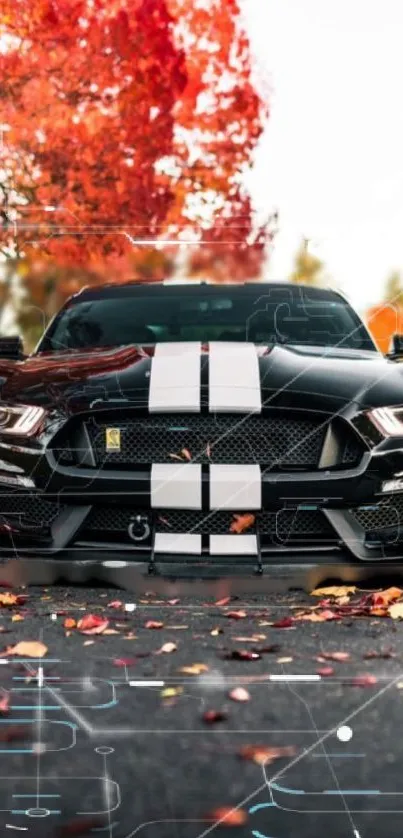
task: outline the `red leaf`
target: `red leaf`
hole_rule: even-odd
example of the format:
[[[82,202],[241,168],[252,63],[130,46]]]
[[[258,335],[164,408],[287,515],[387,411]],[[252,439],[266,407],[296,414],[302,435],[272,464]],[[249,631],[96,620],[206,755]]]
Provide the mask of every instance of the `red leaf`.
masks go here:
[[[216,601],[214,604],[217,606],[225,606],[229,604],[231,600],[231,597],[229,596],[227,597],[225,597],[220,600]]]
[[[150,620],[145,623],[145,628],[148,629],[159,629],[163,628],[164,624],[163,622],[153,621],[154,620]]]
[[[334,670],[332,667],[328,666],[329,667],[325,667],[317,669],[317,674],[318,674],[323,677],[327,677],[332,675],[334,674]]]
[[[260,765],[265,765],[270,764],[277,759],[295,755],[296,751],[295,746],[273,747],[262,745],[248,745],[241,747],[239,754],[243,759],[250,760]]]
[[[9,693],[4,693],[0,699],[0,712],[3,716],[8,714],[10,709],[9,707],[10,697]]]
[[[340,662],[344,662],[350,658],[350,654],[346,652],[339,652],[327,652],[321,653],[320,658],[326,660],[331,660]]]
[[[255,521],[255,515],[247,513],[245,514],[236,514],[230,526],[230,532],[233,533],[240,534],[244,532],[254,525]]]
[[[109,625],[109,620],[103,617],[97,615],[89,614],[78,620],[77,627],[80,633],[88,635],[102,634]]]
[[[350,683],[354,686],[360,686],[364,687],[371,686],[377,683],[377,678],[373,675],[369,674],[366,674],[355,677]]]
[[[226,720],[229,716],[223,711],[208,710],[203,715],[203,721],[208,724],[212,724]]]
[[[113,609],[118,609],[122,607],[124,603],[118,600],[114,600],[108,604],[108,607],[115,608]]]
[[[288,628],[293,627],[294,623],[293,624],[293,619],[290,617],[285,617],[272,624],[274,628]]]
[[[232,611],[228,612],[226,616],[229,618],[234,619],[242,619],[247,617],[247,613],[242,610],[238,610],[240,611]]]
[[[72,838],[73,835],[76,838],[80,838],[80,836],[87,836],[92,830],[105,826],[105,819],[96,815],[95,817],[75,819],[60,827],[58,834],[59,838]]]
[[[128,657],[126,658],[122,657],[124,658],[118,658],[113,660],[113,665],[117,667],[122,667],[134,665],[137,663],[136,658],[132,658]]]

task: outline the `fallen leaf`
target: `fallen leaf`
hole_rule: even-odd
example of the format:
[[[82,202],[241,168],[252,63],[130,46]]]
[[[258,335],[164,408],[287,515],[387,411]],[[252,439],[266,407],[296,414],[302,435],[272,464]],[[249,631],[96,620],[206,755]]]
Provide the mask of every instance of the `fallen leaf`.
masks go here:
[[[178,671],[184,674],[195,675],[199,675],[203,673],[208,671],[209,667],[205,664],[201,663],[195,663],[190,665],[181,667]]]
[[[9,655],[14,655],[33,658],[41,658],[45,656],[49,648],[40,641],[21,641],[13,647],[8,647],[6,651],[0,654],[0,657],[5,657]]]
[[[155,654],[163,654],[161,653],[169,654],[177,650],[177,648],[178,648],[176,644],[172,642],[166,642],[160,649],[155,652]]]
[[[210,443],[207,443],[206,448],[206,455],[209,460],[211,456],[211,447]]]
[[[243,619],[247,617],[247,613],[246,612],[242,610],[237,610],[239,611],[230,611],[225,615],[229,618],[232,619]]]
[[[162,698],[172,698],[177,696],[183,693],[183,688],[179,686],[177,687],[168,687],[162,690],[161,695]]]
[[[245,745],[239,751],[239,756],[243,759],[250,760],[259,765],[267,765],[272,763],[277,759],[296,755],[296,749],[294,746],[274,747],[255,745]]]
[[[89,614],[81,618],[77,623],[77,628],[80,633],[88,635],[102,634],[109,625],[109,620],[106,618],[97,615]]]
[[[65,629],[71,629],[76,627],[76,620],[72,618],[66,618],[63,624]]]
[[[397,654],[390,650],[382,650],[378,651],[373,650],[366,652],[363,656],[364,659],[389,659],[395,657]]]
[[[124,658],[118,658],[113,660],[113,665],[117,667],[123,667],[127,666],[134,665],[137,663],[136,658],[130,657],[132,658],[128,657],[127,658],[123,657]]]
[[[0,712],[2,715],[6,715],[9,713],[10,707],[9,708],[10,697],[9,693],[5,693],[1,696],[0,701]]]
[[[271,624],[269,623],[260,623],[260,625],[271,625],[275,628],[280,628],[284,629],[294,627],[293,619],[290,617],[285,617]]]
[[[254,525],[256,519],[255,515],[246,513],[247,514],[236,514],[230,526],[230,532],[233,533],[240,534],[244,532]]]
[[[10,592],[3,592],[5,593],[0,593],[0,606],[11,606],[15,605],[19,603],[19,599],[18,595],[16,595]]]
[[[183,448],[181,451],[182,456],[187,460],[190,461],[192,460],[192,456],[190,452],[187,448]]]
[[[228,714],[223,711],[209,710],[203,714],[203,721],[208,724],[212,724],[226,720],[228,718]]]
[[[394,619],[403,619],[403,603],[396,603],[392,605],[388,608],[390,616]]]
[[[255,643],[266,639],[266,635],[262,634],[253,634],[255,635],[247,636],[234,636],[232,639],[237,642],[253,642]]]
[[[123,602],[118,600],[113,600],[115,601],[110,602],[107,607],[113,608],[115,609],[119,609],[123,606]]]
[[[207,817],[208,820],[217,825],[221,825],[225,827],[233,827],[242,826],[246,824],[248,820],[248,815],[246,811],[238,808],[225,807],[221,807],[212,811]]]
[[[120,633],[118,630],[110,628],[106,628],[102,633],[104,635],[119,635]]]
[[[176,454],[172,453],[170,453],[169,456],[172,459],[180,462],[184,462],[183,461],[182,457]]]
[[[172,600],[168,600],[168,604],[172,606],[177,605],[180,601],[180,599],[170,599]]]
[[[334,652],[322,652],[320,656],[316,659],[319,661],[327,660],[331,660],[340,662],[344,662],[350,658],[350,654],[346,652],[340,651],[336,651]]]
[[[226,659],[233,660],[253,661],[256,660],[261,659],[261,655],[257,652],[246,650],[239,649],[241,650],[233,650],[225,654]]]
[[[105,826],[105,817],[96,816],[95,817],[75,819],[60,827],[58,831],[58,838],[80,838],[86,836],[94,830]]]
[[[341,619],[341,616],[335,612],[328,609],[319,612],[313,611],[307,612],[294,617],[294,620],[302,621],[317,622],[322,622]]]
[[[250,695],[248,691],[242,687],[238,687],[229,692],[229,697],[233,700],[237,702],[246,702],[250,700]]]
[[[148,629],[162,629],[164,625],[164,624],[165,623],[156,621],[150,620],[145,623],[145,628]]]
[[[373,675],[369,674],[365,674],[355,677],[350,683],[354,686],[361,686],[365,687],[367,686],[371,686],[377,683],[377,678]]]
[[[395,587],[391,587],[387,589],[379,592],[373,593],[372,598],[373,604],[376,606],[386,606],[395,600],[399,599],[403,594],[403,590],[399,588]]]
[[[32,739],[33,731],[30,726],[14,725],[7,726],[4,729],[0,728],[0,742],[5,743],[9,743],[15,741],[26,741]]]
[[[24,619],[24,617],[20,614],[16,614],[11,617],[12,622],[16,622],[23,621]]]
[[[95,641],[93,640],[87,640],[83,642],[83,646],[87,646],[94,645],[95,643]]]
[[[229,596],[227,597],[225,597],[219,600],[214,603],[217,606],[225,606],[229,604],[231,600],[231,597]]]
[[[355,586],[329,586],[331,587],[319,588],[312,591],[310,595],[313,596],[326,596],[341,597],[346,596],[350,594],[354,594],[357,590]]]
[[[326,677],[330,676],[334,674],[334,670],[332,667],[328,666],[329,667],[318,668],[316,673],[322,677]]]
[[[218,636],[218,635],[223,633],[223,629],[216,627],[210,632],[211,636]]]
[[[283,658],[278,658],[276,662],[279,664],[284,664],[289,663],[293,661],[293,658],[291,657],[281,657]]]

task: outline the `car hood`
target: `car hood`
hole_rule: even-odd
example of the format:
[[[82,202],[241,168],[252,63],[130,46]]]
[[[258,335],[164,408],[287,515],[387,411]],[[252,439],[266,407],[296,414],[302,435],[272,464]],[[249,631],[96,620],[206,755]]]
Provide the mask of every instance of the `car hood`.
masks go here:
[[[329,348],[275,345],[266,347],[256,346],[258,356],[262,402],[273,407],[290,407],[325,410],[353,409],[403,404],[403,365],[389,361],[376,352],[362,352]],[[0,397],[3,402],[41,405],[48,408],[56,408],[68,414],[104,406],[108,400],[128,401],[144,408],[148,403],[151,368],[155,345],[141,347],[134,346],[84,351],[55,352],[38,354],[19,362],[0,360]],[[209,357],[209,344],[202,347],[202,402],[207,404]],[[175,386],[181,389],[181,356],[172,352],[171,362],[175,369]]]

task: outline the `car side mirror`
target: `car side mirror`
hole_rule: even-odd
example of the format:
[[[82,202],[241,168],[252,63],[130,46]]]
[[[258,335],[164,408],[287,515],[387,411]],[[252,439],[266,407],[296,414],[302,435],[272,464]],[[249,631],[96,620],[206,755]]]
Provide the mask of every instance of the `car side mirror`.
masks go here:
[[[19,336],[12,336],[10,337],[0,337],[0,360],[3,359],[13,360],[17,361],[25,358],[23,343]]]

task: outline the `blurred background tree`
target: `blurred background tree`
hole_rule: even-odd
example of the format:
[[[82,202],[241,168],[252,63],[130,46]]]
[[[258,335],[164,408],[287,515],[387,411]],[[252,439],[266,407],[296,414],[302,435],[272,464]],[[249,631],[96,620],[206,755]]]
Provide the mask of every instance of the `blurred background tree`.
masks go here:
[[[304,238],[296,254],[295,259],[294,267],[289,278],[290,282],[312,285],[322,285],[327,284],[327,279],[324,270],[325,267],[323,262],[309,251],[309,239]]]

